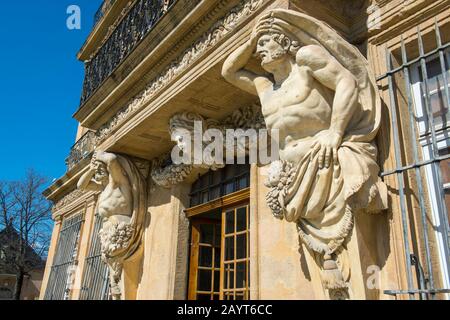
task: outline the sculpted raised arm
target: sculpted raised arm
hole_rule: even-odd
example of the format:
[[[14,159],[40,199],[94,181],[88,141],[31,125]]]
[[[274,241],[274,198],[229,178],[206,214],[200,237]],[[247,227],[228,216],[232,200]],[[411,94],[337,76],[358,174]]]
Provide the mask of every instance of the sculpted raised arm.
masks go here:
[[[88,171],[84,174],[82,176],[79,180],[77,186],[78,189],[86,191],[100,191],[103,189],[102,188],[101,184],[95,182],[93,179],[95,172],[96,169],[91,165]]]
[[[249,40],[232,53],[225,61],[222,70],[223,77],[229,82],[239,88],[254,95],[258,95],[258,87],[262,88],[267,85],[271,85],[273,83],[267,78],[245,69],[245,67],[255,52],[256,50],[258,40],[260,37],[266,30],[262,25],[257,24],[251,35]]]
[[[108,168],[109,173],[112,179],[111,184],[112,182],[115,186],[116,185],[123,183],[128,183],[128,179],[122,168],[116,155],[115,154],[99,151],[95,153],[95,156],[96,160],[100,161],[106,164]]]
[[[248,41],[236,50],[228,57],[224,63],[223,67],[222,72],[223,77],[229,82],[239,88],[254,95],[257,95],[257,91],[255,86],[254,81],[257,76],[252,72],[245,69],[246,65],[250,59],[253,53],[255,45],[251,38],[249,41]]]

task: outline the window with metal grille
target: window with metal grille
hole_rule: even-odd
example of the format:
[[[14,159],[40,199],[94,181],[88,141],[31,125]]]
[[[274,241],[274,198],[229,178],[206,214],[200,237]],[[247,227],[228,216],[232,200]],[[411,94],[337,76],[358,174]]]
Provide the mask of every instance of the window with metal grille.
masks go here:
[[[90,246],[88,255],[86,259],[85,268],[83,278],[83,284],[81,289],[80,300],[110,300],[109,273],[107,265],[102,261],[101,250],[101,245],[99,233],[102,227],[103,219],[98,213],[95,217],[94,229],[91,236]]]
[[[392,135],[395,158],[395,168],[386,168],[382,174],[385,179],[391,179],[397,187],[403,235],[406,270],[406,282],[408,287],[401,290],[385,290],[385,293],[396,296],[408,294],[410,298],[430,299],[436,298],[441,294],[450,293],[449,270],[449,230],[447,198],[449,171],[449,102],[449,43],[442,43],[441,33],[436,21],[434,33],[427,33],[425,42],[421,30],[417,27],[416,42],[410,42],[406,45],[402,37],[399,50],[386,50],[387,73],[377,79],[380,89],[388,91],[387,103],[390,114],[390,128]]]
[[[11,289],[7,288],[0,288],[0,300],[12,300],[13,298],[13,291]]]
[[[207,203],[227,195],[249,187],[250,185],[250,165],[246,164],[242,165],[230,165],[220,170],[214,171],[210,171],[206,174],[202,176],[193,184],[190,196],[191,202],[191,207]]]
[[[54,259],[49,278],[45,295],[45,300],[66,300],[70,299],[70,295],[75,275],[75,269],[77,264],[77,260],[80,232],[83,221],[83,214],[77,214],[67,219],[64,219],[60,233]]]

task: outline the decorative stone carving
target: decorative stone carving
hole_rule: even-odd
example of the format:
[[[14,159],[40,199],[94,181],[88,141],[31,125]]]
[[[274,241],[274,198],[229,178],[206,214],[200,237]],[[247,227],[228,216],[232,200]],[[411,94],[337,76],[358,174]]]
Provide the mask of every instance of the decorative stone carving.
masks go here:
[[[176,77],[188,68],[191,64],[197,60],[208,50],[215,45],[235,28],[241,21],[255,12],[262,4],[264,0],[245,0],[235,7],[223,18],[219,20],[192,45],[178,58],[170,63],[160,74],[151,81],[145,90],[135,97],[114,116],[97,131],[96,142],[97,145],[107,138],[113,129],[120,124],[132,114],[146,103],[164,88]]]
[[[63,208],[67,206],[73,202],[81,197],[83,193],[83,191],[77,189],[73,191],[65,196],[54,205],[52,209],[53,213],[54,213]]]
[[[112,295],[115,300],[120,300],[122,296],[120,283],[124,261],[132,257],[140,247],[147,209],[146,181],[138,167],[131,160],[124,156],[98,151],[93,156],[89,170],[80,179],[78,183],[78,189],[83,190],[101,191],[96,211],[103,217],[103,226],[100,232],[102,255],[103,259],[110,269],[110,279]]]
[[[244,90],[260,97],[264,117],[269,130],[280,130],[280,161],[272,163],[267,184],[271,189],[267,196],[267,202],[275,217],[296,223],[301,240],[313,254],[321,270],[322,283],[332,298],[345,297],[350,275],[349,265],[346,260],[346,244],[352,231],[354,215],[360,212],[378,212],[386,208],[387,189],[378,176],[377,149],[373,141],[379,129],[381,114],[381,101],[367,61],[356,48],[351,45],[326,24],[304,14],[290,10],[274,9],[263,15],[255,27],[249,40],[228,57],[223,66],[223,76],[231,83]],[[256,74],[244,68],[254,54],[261,60],[261,66],[268,74]]]
[[[261,129],[266,127],[259,104],[236,109],[232,114],[222,121],[218,121],[213,119],[206,119],[202,116],[196,113],[190,112],[185,112],[176,114],[170,119],[169,126],[169,131],[177,144],[180,150],[185,151],[185,141],[183,141],[183,135],[177,135],[177,130],[186,130],[191,133],[191,137],[194,138],[194,123],[197,121],[202,123],[202,129],[205,131],[212,128],[220,130],[224,136],[227,129],[232,129],[239,128],[244,130],[251,129]],[[194,168],[202,168],[216,170],[224,166],[215,164],[211,165],[207,165],[200,161],[201,164],[197,165],[176,164],[172,163],[170,155],[166,155],[160,159],[154,160],[152,168],[152,177],[156,184],[165,188],[168,188],[185,180],[191,173]],[[195,143],[191,141],[191,147]]]
[[[185,164],[177,165],[173,164],[171,160],[170,153],[161,158],[153,161],[151,175],[154,182],[158,185],[164,188],[169,188],[172,186],[182,182],[191,174],[193,166],[191,165],[183,165]]]

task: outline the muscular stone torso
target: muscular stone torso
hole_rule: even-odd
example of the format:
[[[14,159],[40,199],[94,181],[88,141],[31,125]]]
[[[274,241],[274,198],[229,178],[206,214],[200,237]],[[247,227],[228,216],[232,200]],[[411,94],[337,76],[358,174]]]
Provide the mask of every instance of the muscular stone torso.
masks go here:
[[[278,129],[280,136],[280,155],[283,160],[294,161],[300,159],[310,150],[310,146],[313,141],[313,137],[320,131],[328,129],[330,125],[331,115],[332,110],[333,92],[322,85],[315,80],[307,69],[301,66],[296,66],[288,77],[278,89],[272,85],[260,85],[256,84],[262,107],[262,112],[265,118],[268,130]]]
[[[104,218],[110,218],[118,216],[119,221],[120,216],[125,217],[132,217],[132,204],[131,191],[130,186],[125,185],[119,186],[115,186],[110,182],[101,194],[99,198],[99,205],[98,210],[100,215]]]

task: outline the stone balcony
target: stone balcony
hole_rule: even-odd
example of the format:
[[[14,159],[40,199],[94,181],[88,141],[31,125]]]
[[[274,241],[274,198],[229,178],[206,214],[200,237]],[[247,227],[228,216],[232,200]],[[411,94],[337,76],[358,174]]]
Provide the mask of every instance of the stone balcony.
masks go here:
[[[116,113],[120,107],[121,98],[128,99],[139,92],[135,82],[131,87],[125,85],[140,80],[154,68],[156,61],[147,64],[145,60],[158,47],[158,53],[162,53],[180,40],[176,38],[187,31],[185,28],[192,28],[192,23],[201,16],[217,6],[218,0],[118,0],[99,10],[97,21],[92,31],[77,56],[85,65],[85,76],[81,98],[80,105],[74,116],[83,127],[96,130]],[[134,76],[137,70],[140,76]],[[181,25],[183,30],[179,32]]]

